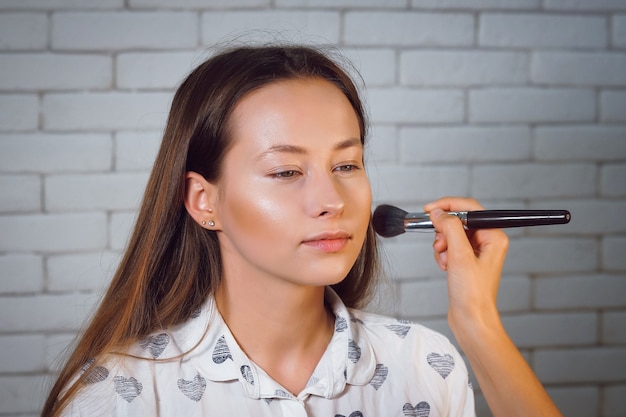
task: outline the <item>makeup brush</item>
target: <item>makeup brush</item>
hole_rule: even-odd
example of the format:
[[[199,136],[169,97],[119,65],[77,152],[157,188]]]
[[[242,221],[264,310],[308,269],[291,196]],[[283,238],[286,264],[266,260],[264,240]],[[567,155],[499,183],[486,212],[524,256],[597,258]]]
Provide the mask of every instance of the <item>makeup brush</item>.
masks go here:
[[[466,229],[505,228],[561,224],[567,224],[571,218],[570,212],[566,210],[480,210],[478,211],[452,212],[447,213],[458,217]],[[384,204],[379,206],[374,210],[372,222],[375,231],[383,237],[392,237],[413,230],[435,230],[428,213],[410,213],[391,205]]]

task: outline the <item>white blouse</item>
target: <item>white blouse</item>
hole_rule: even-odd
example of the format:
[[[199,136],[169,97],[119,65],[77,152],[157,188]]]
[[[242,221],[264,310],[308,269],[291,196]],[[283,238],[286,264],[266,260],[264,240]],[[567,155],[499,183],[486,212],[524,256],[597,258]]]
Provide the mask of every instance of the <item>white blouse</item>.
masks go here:
[[[219,313],[212,298],[192,319],[179,326],[150,336],[135,345],[128,353],[135,357],[110,353],[101,364],[85,366],[83,372],[88,372],[84,388],[65,410],[63,416],[84,417],[111,416],[126,417],[263,416],[316,417],[414,417],[475,416],[473,394],[466,367],[459,353],[445,337],[420,325],[346,308],[337,295],[329,287],[325,298],[336,316],[334,335],[304,390],[296,394],[287,391],[247,357],[237,343]]]

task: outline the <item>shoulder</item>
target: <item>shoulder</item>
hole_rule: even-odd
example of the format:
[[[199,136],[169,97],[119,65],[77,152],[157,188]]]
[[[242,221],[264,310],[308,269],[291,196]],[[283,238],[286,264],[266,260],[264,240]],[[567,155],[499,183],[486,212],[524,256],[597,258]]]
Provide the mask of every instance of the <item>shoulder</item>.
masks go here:
[[[416,341],[422,343],[439,345],[443,347],[453,347],[449,339],[441,333],[425,326],[411,321],[354,309],[349,309],[350,318],[352,322],[364,332],[374,334],[381,336],[395,335],[397,340]]]
[[[375,387],[377,391],[401,387],[408,387],[405,392],[412,393],[410,404],[417,404],[428,399],[430,406],[445,409],[451,402],[464,401],[471,393],[468,370],[460,353],[450,340],[443,334],[420,324],[385,316],[357,310],[349,310],[353,335],[358,339],[358,343],[361,348],[369,347],[376,365],[372,379],[369,384]],[[384,381],[393,380],[392,386]]]

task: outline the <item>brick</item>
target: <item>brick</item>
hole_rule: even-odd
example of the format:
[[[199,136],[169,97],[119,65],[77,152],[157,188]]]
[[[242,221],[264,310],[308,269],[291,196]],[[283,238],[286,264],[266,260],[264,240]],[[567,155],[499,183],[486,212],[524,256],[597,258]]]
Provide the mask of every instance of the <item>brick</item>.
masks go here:
[[[48,282],[47,289],[54,292],[73,291],[90,291],[102,292],[106,289],[113,275],[120,260],[120,254],[108,251],[104,252],[100,251],[98,252],[52,256],[47,259]]]
[[[605,348],[599,347],[595,348],[537,350],[534,355],[534,369],[540,380],[545,383],[585,383],[598,382],[605,383],[617,381],[623,381],[626,374],[626,348]]]
[[[472,194],[475,198],[484,199],[530,198],[586,197],[594,195],[597,178],[597,170],[595,164],[580,163],[560,164],[557,170],[553,164],[529,163],[521,163],[519,164],[483,164],[473,168],[471,184],[472,188]]]
[[[0,282],[0,293],[8,294],[11,293],[20,293],[37,292],[42,290],[44,286],[44,271],[42,258],[38,255],[24,254],[5,254],[0,256],[0,269],[1,273]]]
[[[503,317],[503,324],[516,346],[520,348],[529,348],[553,346],[565,346],[586,345],[595,343],[598,337],[597,320],[596,313],[557,313],[547,314],[527,314]]]
[[[0,135],[0,160],[1,170],[7,172],[26,172],[39,173],[44,172],[85,171],[94,170],[98,171],[111,169],[112,148],[110,135],[104,134],[56,134],[38,133],[36,134],[16,134]]]
[[[275,0],[276,6],[283,7],[293,7],[316,8],[345,8],[347,7],[351,9],[366,8],[406,8],[406,0],[389,0],[382,2],[379,0]]]
[[[568,308],[585,309],[624,307],[624,295],[626,291],[626,280],[623,275],[595,274],[582,275],[547,277],[542,277],[535,282],[535,299],[536,307],[542,309],[564,309]]]
[[[48,19],[44,13],[3,13],[0,17],[0,50],[28,50],[45,49],[47,45]]]
[[[538,126],[534,132],[535,139],[533,153],[534,158],[538,160],[554,161],[567,160],[587,160],[591,161],[608,160],[626,160],[626,128],[618,126],[584,125],[582,126]]]
[[[609,271],[622,271],[626,270],[626,258],[624,255],[626,252],[626,236],[604,236],[602,240],[602,269]]]
[[[76,8],[85,9],[112,9],[124,7],[124,0],[3,0],[0,4],[0,10],[5,9],[20,9],[29,10],[34,9],[59,10]]]
[[[365,156],[367,167],[371,166],[375,166],[379,163],[398,161],[398,134],[397,130],[394,126],[376,125],[371,127],[369,137],[366,143]]]
[[[411,203],[420,200],[432,200],[445,195],[469,195],[469,171],[468,167],[450,166],[431,166],[427,167],[385,166],[381,165],[377,167],[368,169],[374,195],[378,201],[390,203]],[[419,189],[415,189],[417,179],[419,179]]]
[[[554,273],[561,274],[571,272],[588,272],[595,271],[597,267],[598,245],[595,239],[578,238],[536,237],[517,237],[511,238],[507,258],[504,267],[504,273],[511,274]]]
[[[436,127],[400,128],[400,140],[402,160],[407,163],[456,162],[484,162],[507,161],[520,161],[529,159],[531,145],[530,130],[526,127],[483,127],[464,126],[460,127]]]
[[[575,52],[553,51],[551,52],[537,52],[532,55],[531,80],[535,83],[548,84],[552,86],[557,85],[586,86],[626,86],[626,53],[590,52]]]
[[[92,314],[100,295],[84,294],[50,295],[43,295],[24,297],[0,297],[0,331],[5,332],[77,331],[83,325],[85,320]]]
[[[15,416],[21,416],[25,413],[35,413],[39,412],[44,400],[45,393],[42,386],[42,377],[37,375],[17,376],[0,376],[0,404],[2,404],[2,413],[14,413]]]
[[[525,311],[530,308],[531,292],[531,281],[529,277],[519,275],[504,275],[501,280],[497,301],[498,310],[503,313]]]
[[[582,0],[546,0],[544,3],[544,8],[548,10],[581,11],[607,11],[626,10],[626,4],[621,0],[596,0],[592,1]]]
[[[80,250],[101,249],[106,243],[106,217],[104,213],[75,213],[71,214],[23,215],[0,216],[0,228],[3,232],[0,236],[0,251],[51,251],[55,252]]]
[[[489,89],[470,91],[469,96],[469,118],[471,122],[521,123],[546,122],[565,122],[569,121],[582,122],[594,120],[596,111],[596,97],[594,92],[590,90],[570,89],[512,88],[491,88]]]
[[[44,53],[42,54],[6,54],[0,55],[0,72],[4,73],[0,80],[0,89],[11,90],[43,90],[106,88],[111,86],[112,78],[112,57],[93,55],[65,55]]]
[[[396,258],[389,258],[394,260],[402,257],[401,261],[407,261],[414,265],[414,276],[427,276],[422,272],[429,269],[433,271],[429,280],[408,281],[400,281],[398,294],[399,308],[398,314],[403,317],[417,318],[420,323],[424,319],[432,321],[432,317],[439,316],[446,316],[448,307],[448,296],[446,275],[437,268],[430,266],[425,268],[425,263],[435,265],[432,255],[432,248],[424,248],[418,252],[417,247],[410,252],[402,254]],[[527,277],[515,276],[504,276],[501,282],[498,298],[498,310],[503,313],[526,310],[529,306],[530,294],[530,281]],[[521,318],[511,318],[510,323],[511,328],[519,331],[519,340],[529,340],[525,338],[533,329],[534,321]],[[559,316],[542,324],[546,326],[558,326]],[[447,326],[447,322],[443,322],[436,330],[443,331]],[[416,262],[413,258],[421,259],[428,255],[426,262]],[[544,336],[543,340],[550,340],[550,336]],[[391,262],[394,271],[397,263]],[[536,336],[530,334],[530,338]]]
[[[45,370],[45,362],[44,358],[45,348],[45,337],[42,335],[20,335],[10,336],[0,336],[0,372],[10,373],[41,372]]]
[[[616,47],[622,48],[626,48],[626,15],[617,15],[612,17],[612,45]]]
[[[373,88],[368,90],[368,101],[370,108],[371,120],[376,123],[451,123],[464,121],[464,99],[462,91],[452,90],[417,90],[401,89]]]
[[[109,234],[110,238],[109,246],[114,250],[122,250],[126,247],[131,235],[136,219],[136,212],[116,212],[111,215],[110,230]]]
[[[444,278],[436,281],[413,281],[400,284],[399,299],[399,308],[401,316],[420,317],[443,316],[447,315],[448,305],[447,284]]]
[[[38,128],[39,114],[39,100],[37,96],[33,94],[0,94],[0,131],[19,131],[32,130]]]
[[[147,171],[151,170],[157,154],[161,141],[162,132],[156,131],[151,132],[120,132],[115,134],[115,169],[118,171]]]
[[[45,208],[50,211],[67,211],[122,210],[138,208],[147,182],[147,173],[115,173],[111,174],[56,175],[47,177],[45,181]]]
[[[197,46],[198,21],[196,13],[171,11],[165,12],[131,12],[104,11],[100,12],[60,12],[52,15],[52,34],[51,40],[53,49],[60,50],[110,50],[143,49],[188,48]],[[176,28],[176,30],[163,30],[163,28]]]
[[[562,415],[570,417],[586,417],[595,415],[600,402],[600,393],[598,388],[593,386],[567,386],[565,387],[547,387],[547,391]]]
[[[203,45],[212,45],[236,38],[237,41],[250,41],[261,42],[274,41],[286,38],[293,42],[336,44],[340,39],[340,14],[336,11],[309,11],[257,10],[255,11],[224,11],[203,13],[201,17],[201,37]],[[306,35],[306,40],[301,38]]]
[[[0,175],[0,212],[12,212],[37,211],[41,209],[41,181],[39,176],[31,175]]]
[[[164,127],[171,100],[173,95],[168,93],[154,92],[133,93],[121,92],[104,92],[100,93],[75,94],[71,93],[54,93],[45,95],[43,100],[44,128],[51,130],[91,130],[142,129],[158,129]]]
[[[575,48],[601,48],[607,45],[608,32],[606,19],[598,16],[573,16],[542,14],[515,14],[483,13],[480,17],[480,22],[478,34],[479,45],[484,46],[510,47],[517,48],[550,48],[554,47]]]
[[[13,134],[0,134],[0,172],[17,173],[44,173],[100,171],[111,169],[112,153],[112,142],[110,134],[87,133],[76,134],[72,133],[17,133]]]
[[[568,200],[564,201],[556,200],[546,200],[531,204],[532,208],[541,209],[565,209],[570,211],[571,215],[571,222],[565,225],[557,225],[531,229],[529,233],[536,234],[543,234],[547,232],[551,234],[559,233],[564,234],[575,234],[580,235],[585,234],[597,236],[602,233],[622,233],[626,232],[626,223],[623,219],[626,208],[626,200],[602,199],[597,198],[586,200]]]
[[[394,85],[396,77],[397,68],[394,49],[351,49],[347,48],[342,50],[343,55],[348,58],[359,74],[355,74],[350,65],[343,65],[351,74],[358,86],[361,76],[366,87]],[[343,62],[339,61],[340,65]]]
[[[343,41],[353,45],[384,45],[415,46],[468,46],[474,44],[474,19],[471,14],[457,13],[448,13],[444,14],[400,11],[396,12],[366,11],[348,11],[345,16]],[[374,26],[377,30],[371,30]]]
[[[186,75],[190,73],[194,66],[201,62],[198,53],[190,51],[178,51],[174,52],[154,52],[122,53],[117,57],[115,70],[116,74],[116,83],[118,87],[134,89],[151,89],[167,88],[172,89],[178,86],[182,81]]]
[[[416,233],[410,232],[400,238],[393,238],[384,241],[382,246],[385,259],[386,259],[386,272],[396,281],[409,281],[417,279],[436,278],[445,280],[445,276],[439,269],[434,260],[433,256],[432,241],[433,237],[431,233]]]
[[[626,384],[620,384],[618,385],[611,385],[604,387],[603,410],[603,417],[623,417],[626,409]]]
[[[602,315],[602,331],[601,340],[603,344],[626,344],[626,311],[605,311]]]
[[[519,52],[448,50],[421,50],[402,52],[400,56],[400,80],[402,84],[422,86],[456,86],[513,85],[527,83],[528,76],[529,57],[527,53]]]
[[[601,120],[607,122],[626,122],[626,91],[603,91],[600,95],[600,100]]]
[[[247,7],[255,7],[270,6],[270,0],[211,0],[210,2],[206,2],[206,0],[177,0],[176,7],[181,8],[198,8],[205,9],[209,8],[213,9],[224,8]],[[151,8],[155,7],[164,8],[169,8],[173,5],[170,0],[129,0],[129,4],[131,8]]]
[[[54,373],[59,373],[64,364],[66,358],[70,351],[68,349],[72,347],[78,333],[54,333],[56,334],[46,336],[46,351],[45,355],[46,365],[46,369]]]
[[[540,4],[540,0],[510,0],[505,2],[498,0],[411,0],[411,8],[424,8],[431,9],[435,8],[440,9],[473,9],[481,11],[487,9],[513,9],[518,10],[539,8]]]

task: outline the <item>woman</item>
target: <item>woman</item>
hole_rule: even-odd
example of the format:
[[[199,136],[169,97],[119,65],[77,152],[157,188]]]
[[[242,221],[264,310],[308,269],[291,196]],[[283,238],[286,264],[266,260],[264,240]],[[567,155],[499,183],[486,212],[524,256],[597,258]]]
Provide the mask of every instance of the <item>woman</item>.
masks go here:
[[[358,311],[370,299],[379,274],[375,236],[370,222],[372,197],[362,158],[367,124],[357,89],[343,70],[324,55],[310,47],[239,47],[216,55],[195,69],[176,92],[162,143],[129,246],[108,291],[51,392],[41,416],[231,415],[284,416],[473,416],[473,397],[466,368],[458,352],[443,336],[416,325]],[[468,236],[456,220],[442,211],[480,208],[473,200],[446,198],[426,206],[438,231],[434,247],[437,263],[448,272],[451,328],[466,353],[495,415],[559,414],[503,330],[494,303],[507,244],[504,233],[484,230]]]

